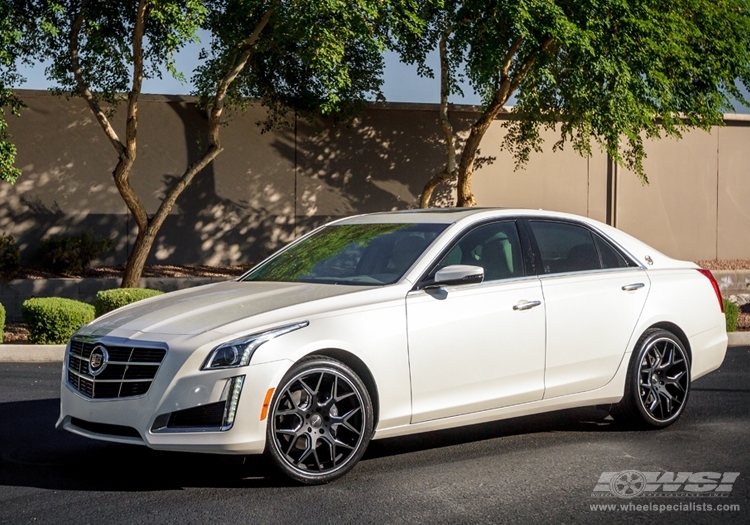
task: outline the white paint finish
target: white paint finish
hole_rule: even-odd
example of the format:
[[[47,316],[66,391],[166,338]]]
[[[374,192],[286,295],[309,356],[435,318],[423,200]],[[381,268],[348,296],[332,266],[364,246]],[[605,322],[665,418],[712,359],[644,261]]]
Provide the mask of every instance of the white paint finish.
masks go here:
[[[542,301],[541,287],[536,277],[516,281],[484,283],[475,285],[451,286],[433,290],[412,292],[407,297],[407,309],[414,423],[484,410],[541,399],[543,391],[544,359],[544,310],[542,306],[523,311],[513,310],[514,306],[524,301]]]
[[[622,397],[627,368],[638,338],[651,326],[671,322],[687,334],[693,358],[692,371],[695,378],[717,368],[723,360],[727,338],[716,295],[708,279],[696,271],[693,263],[671,259],[628,235],[586,218],[542,211],[477,209],[445,214],[426,212],[432,222],[453,221],[398,283],[380,288],[286,283],[223,283],[171,293],[111,313],[88,325],[83,332],[117,344],[153,342],[166,344],[170,350],[147,396],[137,399],[89,402],[62,385],[60,426],[67,426],[72,416],[96,422],[132,426],[145,435],[152,448],[223,453],[261,453],[265,446],[265,424],[258,416],[267,389],[278,385],[293,364],[308,355],[335,349],[355,357],[368,368],[376,385],[380,416],[375,438],[390,437],[572,407],[617,402]],[[644,269],[595,272],[447,287],[444,299],[435,296],[439,291],[411,291],[414,283],[451,241],[481,221],[520,216],[572,219],[592,226],[637,258]],[[247,375],[234,428],[227,432],[146,434],[156,416],[167,411],[213,401],[228,376]],[[236,338],[307,319],[309,326],[261,345],[247,368],[202,372],[199,367],[213,347]],[[421,211],[347,219],[351,222],[377,222],[377,217],[387,217],[390,222],[409,222],[422,216]],[[523,301],[539,301],[540,305],[527,310],[512,310]],[[642,282],[644,288],[623,292],[622,286]],[[654,265],[645,263],[645,254],[651,255]]]
[[[649,299],[646,304],[640,326],[644,329],[658,322],[669,322],[678,326],[690,337],[705,331],[725,326],[725,316],[721,313],[718,300],[710,281],[695,269],[683,269],[667,270],[650,270],[648,274],[652,284],[652,288]]]
[[[464,426],[517,417],[527,416],[557,410],[619,402],[622,398],[627,370],[627,363],[631,354],[626,354],[614,377],[608,384],[597,390],[514,405],[457,416],[397,427],[387,428],[378,428],[373,439],[381,439]]]
[[[647,297],[649,289],[649,280],[645,271],[638,269],[628,269],[617,271],[600,271],[542,277],[541,282],[546,303],[547,325],[547,354],[544,398],[549,398],[592,390],[601,387],[611,380],[619,366]],[[643,284],[642,288],[632,291],[625,291],[621,288],[631,284]]]

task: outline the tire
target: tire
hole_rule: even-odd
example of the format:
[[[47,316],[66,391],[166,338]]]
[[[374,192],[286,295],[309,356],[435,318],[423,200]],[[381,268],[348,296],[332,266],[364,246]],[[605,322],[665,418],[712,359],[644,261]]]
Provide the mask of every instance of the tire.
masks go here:
[[[339,361],[325,357],[310,357],[302,360],[291,368],[276,390],[271,402],[267,427],[267,452],[275,465],[286,476],[305,484],[324,484],[343,476],[353,468],[365,452],[373,432],[373,407],[367,388],[354,371]]]
[[[641,428],[664,428],[675,422],[683,412],[688,400],[690,388],[690,362],[683,343],[670,331],[659,329],[650,329],[643,334],[637,344],[629,365],[622,402],[613,406],[612,413],[616,420],[623,420]]]

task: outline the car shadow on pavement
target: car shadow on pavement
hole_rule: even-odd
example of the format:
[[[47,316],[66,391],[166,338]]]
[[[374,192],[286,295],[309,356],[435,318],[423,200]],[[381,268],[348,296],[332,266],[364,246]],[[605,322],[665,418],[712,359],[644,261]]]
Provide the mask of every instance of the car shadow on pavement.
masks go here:
[[[563,410],[472,425],[445,430],[436,431],[374,441],[369,446],[365,459],[395,455],[464,444],[515,435],[550,432],[629,432],[633,429],[612,419],[604,407],[587,407]]]
[[[294,483],[277,475],[265,458],[155,451],[145,447],[96,441],[53,428],[59,413],[59,399],[38,400],[0,403],[0,482],[0,486],[22,486],[61,490],[104,491],[143,491],[180,489],[186,487],[262,487],[285,486]],[[412,436],[372,441],[364,460],[518,434],[555,431],[605,431],[618,426],[603,419],[607,412],[592,408],[563,411]]]
[[[143,446],[112,443],[93,440],[53,428],[59,414],[59,399],[0,403],[0,486],[27,486],[57,490],[130,491],[170,490],[188,487],[246,487],[255,485],[276,486],[287,484],[286,480],[269,476],[269,466],[260,458],[251,462],[240,456],[231,456],[155,451]]]

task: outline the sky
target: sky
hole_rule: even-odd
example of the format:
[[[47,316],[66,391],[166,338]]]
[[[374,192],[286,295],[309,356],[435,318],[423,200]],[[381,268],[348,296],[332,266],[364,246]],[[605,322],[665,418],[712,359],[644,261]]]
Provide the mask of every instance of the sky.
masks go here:
[[[396,53],[385,53],[385,65],[383,92],[388,102],[439,103],[439,80],[418,77],[416,67],[401,63]],[[176,66],[188,79],[188,83],[182,84],[165,71],[162,79],[144,79],[142,92],[152,94],[190,94],[192,86],[189,82],[190,73],[198,63],[197,57],[202,46],[207,45],[208,39],[205,33],[202,37],[206,44],[189,44],[176,57]],[[34,67],[21,67],[20,72],[28,80],[18,87],[24,89],[47,89],[53,86],[44,77],[45,64],[40,64]],[[457,104],[480,104],[480,97],[474,93],[468,83],[462,86],[465,96],[452,96],[450,102]],[[439,58],[437,52],[430,54],[430,65],[439,72]]]
[[[385,56],[385,65],[383,91],[387,102],[439,103],[439,82],[437,78],[433,79],[420,77],[417,73],[416,66],[401,63],[396,53],[388,52]],[[204,40],[204,44],[198,43],[187,45],[176,57],[176,65],[178,70],[183,72],[188,79],[187,83],[181,83],[165,71],[162,79],[144,79],[142,92],[152,94],[190,94],[192,87],[188,80],[197,63],[197,57],[201,48],[209,42],[207,32],[199,36]],[[41,64],[34,67],[24,67],[19,70],[27,80],[20,88],[27,89],[46,89],[53,87],[44,77],[45,64]],[[480,98],[465,81],[461,86],[465,96],[453,95],[449,101],[455,104],[463,104],[480,105]],[[428,63],[434,71],[439,72],[439,58],[436,50],[429,56]],[[737,102],[734,109],[738,113],[750,113],[750,109]]]

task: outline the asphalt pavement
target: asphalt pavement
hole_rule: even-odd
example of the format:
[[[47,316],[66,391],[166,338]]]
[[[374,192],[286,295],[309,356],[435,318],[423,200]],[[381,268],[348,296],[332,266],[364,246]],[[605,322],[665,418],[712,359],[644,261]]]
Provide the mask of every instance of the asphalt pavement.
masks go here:
[[[570,410],[453,430],[372,442],[365,459],[345,478],[326,486],[300,487],[268,475],[270,467],[262,460],[220,456],[157,452],[141,447],[98,442],[53,429],[59,410],[60,363],[0,363],[0,523],[109,524],[195,524],[212,523],[270,524],[343,524],[656,523],[750,523],[750,347],[731,348],[721,369],[694,382],[687,410],[675,425],[660,431],[635,431],[604,418],[606,413],[595,408]],[[620,498],[597,483],[605,472],[740,473],[724,498],[679,494],[680,498]],[[732,510],[707,510],[707,506],[729,505]],[[667,503],[681,510],[666,510]]]

